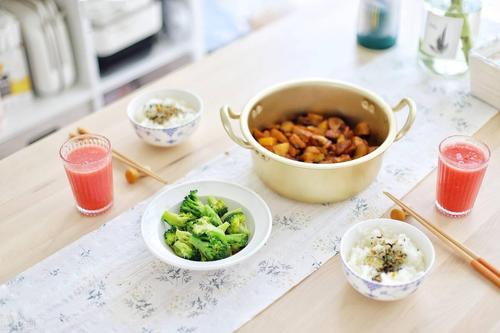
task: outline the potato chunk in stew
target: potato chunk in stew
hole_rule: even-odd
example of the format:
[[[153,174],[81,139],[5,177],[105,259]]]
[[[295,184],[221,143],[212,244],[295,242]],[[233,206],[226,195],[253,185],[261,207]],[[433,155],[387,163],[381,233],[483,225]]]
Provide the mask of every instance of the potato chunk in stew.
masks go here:
[[[267,128],[254,128],[251,132],[255,139],[268,150],[278,155],[290,159],[310,163],[341,163],[362,157],[374,151],[378,146],[370,145],[372,132],[368,123],[364,121],[359,122],[351,127],[346,120],[336,116],[329,116],[313,113],[304,113],[291,120],[287,120],[280,123],[276,123]]]

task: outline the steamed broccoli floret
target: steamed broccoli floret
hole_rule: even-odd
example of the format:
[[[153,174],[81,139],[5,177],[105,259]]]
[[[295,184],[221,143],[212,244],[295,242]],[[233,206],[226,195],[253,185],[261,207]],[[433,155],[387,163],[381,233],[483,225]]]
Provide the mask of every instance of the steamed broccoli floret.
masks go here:
[[[177,240],[176,233],[176,229],[174,228],[170,228],[169,230],[165,231],[164,236],[165,243],[170,246],[172,246],[175,242]]]
[[[192,190],[186,197],[185,195],[183,202],[181,203],[180,210],[181,213],[191,213],[197,217],[200,217],[201,215],[194,207],[200,206],[204,205],[200,198],[199,198],[197,194],[197,190]]]
[[[196,222],[192,224],[191,229],[192,233],[198,236],[200,236],[204,234],[208,234],[208,232],[212,232],[219,233],[223,235],[225,231],[220,229],[221,226],[217,227],[210,223],[209,218],[205,216],[203,216],[196,220]]]
[[[229,227],[231,225],[227,222],[225,222],[216,228],[220,229],[224,234]]]
[[[189,243],[190,239],[192,235],[190,232],[180,230],[176,230],[175,237],[176,235],[176,239],[182,242]]]
[[[231,234],[243,233],[248,235],[249,231],[246,225],[245,220],[246,222],[246,217],[240,207],[236,209],[227,213],[222,217],[222,221],[230,223],[230,225],[228,229],[228,233]]]
[[[210,261],[222,259],[226,258],[231,255],[231,249],[228,243],[224,239],[225,235],[220,235],[219,233],[209,232],[208,235],[208,239],[205,241],[196,236],[191,236],[190,243],[192,245],[200,252],[202,260]]]
[[[176,214],[165,210],[161,220],[169,224],[170,228],[164,232],[164,241],[179,257],[191,260],[202,261],[212,261],[226,258],[247,246],[249,238],[249,231],[245,223],[246,217],[241,208],[228,212],[228,208],[223,200],[208,196],[207,200],[208,204],[204,204],[198,195],[195,189],[185,197],[180,207],[180,213]]]
[[[162,220],[170,225],[175,227],[180,228],[184,227],[188,221],[195,219],[195,218],[192,214],[188,213],[183,213],[177,214],[170,212],[168,210],[164,212],[162,216]]]
[[[217,213],[219,217],[221,217],[226,213],[228,212],[228,208],[225,203],[222,199],[217,199],[211,196],[208,196],[207,199],[208,205]]]
[[[177,240],[172,246],[173,251],[175,252],[177,256],[187,259],[195,260],[196,255],[196,251],[195,250],[190,244]]]
[[[197,194],[197,190],[193,190],[195,191],[190,191],[189,195],[187,195],[181,205],[180,209],[181,213],[185,213],[185,214],[189,213],[193,215],[198,218],[204,216],[208,217],[211,224],[218,226],[222,224],[222,222],[219,216],[209,205],[205,205],[200,199]]]
[[[238,233],[234,234],[230,234],[224,236],[227,242],[230,246],[233,254],[237,252],[243,248],[248,244],[248,234],[242,233]]]

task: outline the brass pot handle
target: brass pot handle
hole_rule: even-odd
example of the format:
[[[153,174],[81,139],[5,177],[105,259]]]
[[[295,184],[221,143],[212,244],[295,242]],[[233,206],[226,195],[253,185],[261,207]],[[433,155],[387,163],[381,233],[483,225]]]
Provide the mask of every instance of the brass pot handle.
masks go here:
[[[397,112],[401,110],[406,106],[408,107],[408,116],[406,122],[396,135],[395,140],[396,141],[400,140],[409,131],[413,124],[416,116],[416,105],[414,101],[412,99],[408,98],[404,98],[394,107],[393,108],[393,112]]]
[[[231,119],[240,120],[240,114],[235,113],[231,110],[229,106],[225,105],[220,109],[220,117],[224,128],[229,137],[236,143],[242,147],[248,149],[254,149],[252,145],[248,142],[246,140],[242,139],[235,135],[232,128],[231,123]]]

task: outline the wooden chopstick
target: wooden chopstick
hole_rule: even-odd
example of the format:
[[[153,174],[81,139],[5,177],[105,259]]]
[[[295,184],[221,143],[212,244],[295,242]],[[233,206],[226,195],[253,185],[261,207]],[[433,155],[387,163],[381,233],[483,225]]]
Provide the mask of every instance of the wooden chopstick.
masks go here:
[[[467,247],[455,239],[437,226],[429,222],[419,214],[411,208],[399,200],[389,193],[385,192],[383,193],[400,206],[406,211],[412,215],[420,222],[435,230],[437,232],[443,235],[456,246],[458,247],[468,255],[474,259],[479,261],[496,275],[500,277],[500,272],[492,265],[484,259]]]
[[[443,235],[456,246],[466,253],[475,260],[477,260],[498,276],[500,277],[500,271],[491,264],[467,247],[449,235],[439,227],[429,222],[419,214],[408,206],[390,194],[391,193],[384,192],[387,196],[416,218],[420,222],[428,224],[429,227],[434,229],[437,232]]]
[[[168,184],[168,182],[160,176],[155,173],[134,160],[130,158],[113,148],[112,147],[112,151],[113,157],[114,157],[124,163],[138,170],[144,174],[149,176],[158,181],[164,184]],[[78,134],[86,134],[90,133],[89,131],[83,128],[79,127],[77,129]]]
[[[492,282],[500,289],[500,278],[499,271],[492,265],[461,243],[446,233],[440,228],[432,224],[411,208],[388,192],[382,192],[403,209],[437,237],[453,248],[468,261],[471,266],[477,271]]]
[[[122,154],[118,152],[114,151],[113,152],[113,157],[130,166],[151,177],[160,182],[164,184],[168,184],[168,182],[153,172],[139,164],[138,164],[127,158],[124,158]]]

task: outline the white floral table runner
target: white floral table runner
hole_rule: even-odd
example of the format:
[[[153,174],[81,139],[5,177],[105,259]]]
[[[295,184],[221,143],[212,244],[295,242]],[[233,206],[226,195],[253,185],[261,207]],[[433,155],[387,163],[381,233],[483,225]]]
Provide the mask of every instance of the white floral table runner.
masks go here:
[[[225,332],[237,329],[332,257],[338,254],[340,236],[351,223],[380,215],[392,205],[382,194],[382,190],[387,190],[399,196],[405,194],[435,167],[437,159],[437,144],[446,136],[456,133],[472,134],[496,113],[494,109],[469,95],[466,80],[446,80],[425,75],[417,67],[413,58],[407,61],[399,60],[397,53],[389,53],[360,69],[356,76],[345,77],[379,93],[392,105],[405,96],[411,96],[418,104],[418,115],[414,126],[407,136],[392,146],[385,155],[383,167],[376,181],[366,190],[352,199],[336,204],[309,205],[290,201],[275,194],[265,187],[252,171],[249,151],[236,148],[188,175],[185,180],[204,179],[219,179],[235,182],[249,187],[261,195],[269,205],[274,215],[272,235],[265,247],[250,260],[232,268],[210,272],[194,272],[176,268],[163,263],[152,256],[144,245],[140,232],[140,219],[148,200],[141,203],[16,277],[0,287],[0,332]]]

